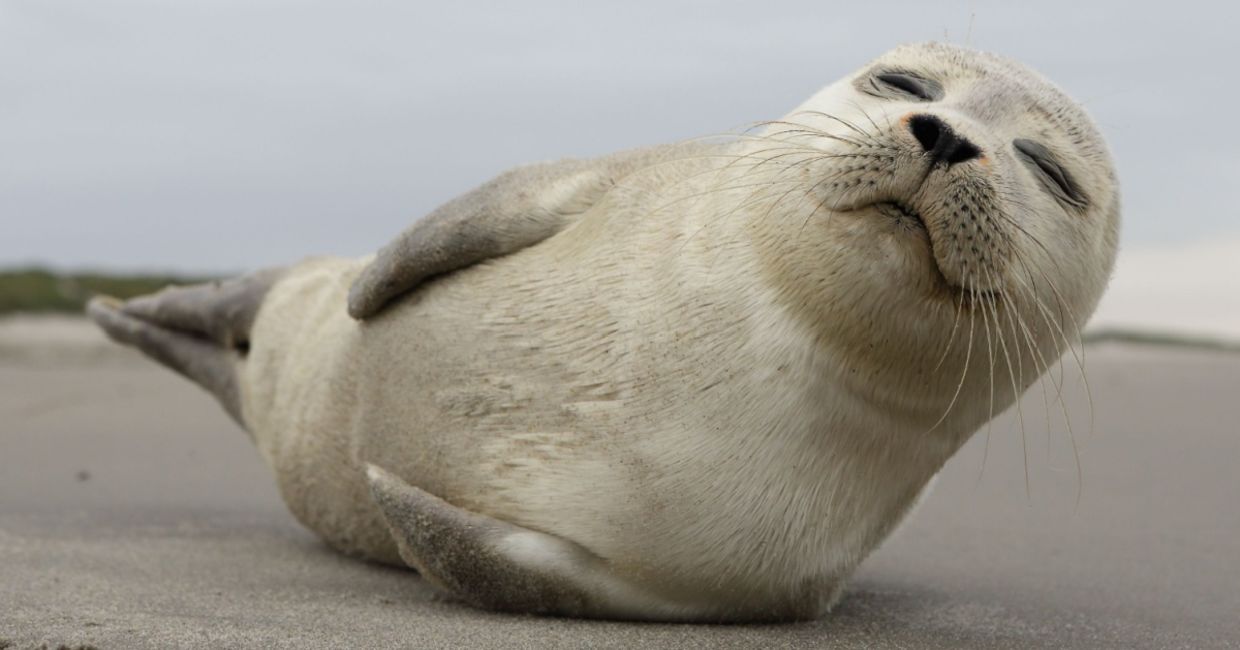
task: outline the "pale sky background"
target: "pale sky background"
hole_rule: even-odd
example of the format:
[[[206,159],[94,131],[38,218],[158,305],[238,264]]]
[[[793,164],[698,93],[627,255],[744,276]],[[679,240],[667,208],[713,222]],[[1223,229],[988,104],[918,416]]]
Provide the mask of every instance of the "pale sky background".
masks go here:
[[[1240,206],[1232,195],[1240,183],[1237,124],[1240,11],[1229,3],[1053,2],[655,2],[468,2],[233,0],[0,0],[0,267],[34,263],[69,269],[230,272],[289,262],[314,253],[357,255],[372,251],[419,215],[514,164],[573,155],[583,156],[723,131],[784,114],[809,94],[899,43],[935,38],[1010,55],[1045,73],[1088,107],[1110,142],[1124,188],[1125,230],[1119,277],[1099,316],[1103,321],[1240,333]]]

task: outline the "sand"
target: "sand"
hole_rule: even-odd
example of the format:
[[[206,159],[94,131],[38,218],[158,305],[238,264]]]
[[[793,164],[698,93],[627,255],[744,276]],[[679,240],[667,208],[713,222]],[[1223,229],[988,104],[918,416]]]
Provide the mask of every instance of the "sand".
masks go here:
[[[997,419],[989,436],[980,432],[945,468],[934,491],[905,525],[862,565],[837,611],[817,622],[763,626],[652,625],[513,616],[480,612],[442,598],[411,572],[365,564],[334,554],[285,513],[270,477],[244,435],[207,396],[183,380],[125,350],[110,347],[77,319],[0,321],[0,648],[87,646],[110,648],[514,647],[1163,648],[1240,648],[1240,356],[1153,348],[1091,346],[1086,363],[1095,412],[1092,430],[1086,393],[1069,371],[1063,398],[1081,454],[1079,482],[1061,409],[1036,388],[1016,411]]]

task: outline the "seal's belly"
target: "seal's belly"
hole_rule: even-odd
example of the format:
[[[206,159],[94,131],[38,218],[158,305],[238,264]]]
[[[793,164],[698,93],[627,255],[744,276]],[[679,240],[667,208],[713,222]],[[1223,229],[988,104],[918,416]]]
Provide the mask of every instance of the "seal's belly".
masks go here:
[[[358,429],[363,455],[401,475],[404,479],[459,506],[516,523],[534,511],[563,504],[565,483],[570,497],[608,502],[606,491],[620,488],[613,466],[633,454],[627,440],[641,432],[631,422],[642,389],[631,368],[634,328],[588,296],[594,289],[571,268],[553,268],[551,256],[532,250],[443,278],[410,297],[388,315],[362,326],[356,354],[360,355]],[[543,504],[530,497],[541,492]]]
[[[634,398],[647,388],[633,378],[631,328],[590,295],[597,291],[570,266],[552,269],[554,256],[532,250],[435,280],[374,320],[361,323],[349,318],[342,305],[359,264],[346,260],[314,260],[295,267],[270,293],[255,324],[245,375],[244,417],[265,459],[275,472],[283,496],[300,520],[342,550],[395,561],[394,547],[368,495],[362,470],[363,462],[373,462],[453,504],[520,524],[545,524],[559,511],[555,524],[573,533],[573,514],[563,515],[566,499],[591,504],[576,510],[594,532],[601,528],[597,513],[610,509],[618,494],[632,494],[642,464],[629,440],[643,429],[633,427]],[[616,533],[624,523],[614,517]]]

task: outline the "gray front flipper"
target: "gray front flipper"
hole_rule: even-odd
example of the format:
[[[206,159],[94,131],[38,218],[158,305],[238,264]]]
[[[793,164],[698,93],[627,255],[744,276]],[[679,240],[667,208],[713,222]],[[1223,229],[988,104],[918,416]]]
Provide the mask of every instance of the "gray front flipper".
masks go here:
[[[352,285],[348,299],[348,309],[351,316],[360,319],[374,315],[395,297],[414,288],[428,278],[527,247],[557,233],[572,216],[585,210],[611,186],[608,178],[588,170],[587,162],[572,160],[524,167],[510,171],[476,189],[445,204],[414,224],[381,250]]]
[[[381,311],[390,300],[417,287],[428,278],[523,249],[554,235],[600,200],[620,179],[641,168],[709,151],[708,145],[696,143],[673,145],[627,151],[592,160],[568,160],[524,166],[508,171],[478,188],[447,203],[408,228],[379,252],[353,283],[348,298],[348,314],[357,319],[365,319]]]
[[[372,496],[396,540],[402,558],[429,581],[474,606],[503,611],[571,616],[636,619],[687,620],[697,618],[697,608],[671,603],[623,580],[612,573],[606,562],[574,542],[457,508],[376,466],[366,466]]]

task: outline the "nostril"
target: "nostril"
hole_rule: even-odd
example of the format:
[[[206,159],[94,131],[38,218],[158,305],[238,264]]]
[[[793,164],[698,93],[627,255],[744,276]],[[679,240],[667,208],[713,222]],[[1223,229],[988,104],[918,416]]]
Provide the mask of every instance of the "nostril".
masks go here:
[[[940,118],[927,114],[918,114],[909,118],[910,131],[934,164],[949,166],[981,157],[981,150],[971,142],[957,134],[949,125]]]
[[[938,143],[944,125],[938,118],[928,115],[914,115],[910,120],[910,130],[926,152],[932,152]]]
[[[956,145],[946,154],[945,159],[949,165],[960,163],[979,157],[981,153],[979,149],[969,141],[962,138],[957,138]]]

